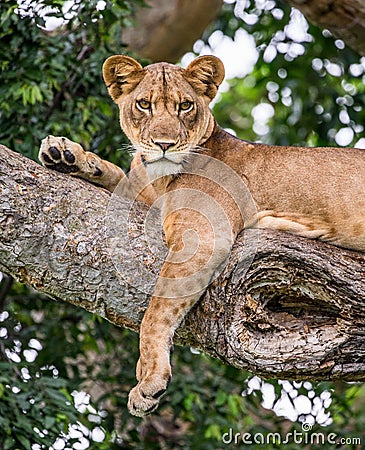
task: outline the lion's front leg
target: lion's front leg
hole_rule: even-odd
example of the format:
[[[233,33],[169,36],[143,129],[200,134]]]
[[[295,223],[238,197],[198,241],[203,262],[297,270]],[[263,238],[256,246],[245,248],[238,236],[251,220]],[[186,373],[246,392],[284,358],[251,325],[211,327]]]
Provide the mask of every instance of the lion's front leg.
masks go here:
[[[49,135],[42,141],[39,153],[39,159],[45,167],[55,170],[62,173],[65,173],[79,177],[108,189],[109,191],[113,191],[118,184],[125,175],[122,169],[111,163],[90,152],[86,152],[80,145],[64,137],[56,137]]]
[[[173,347],[173,337],[175,329],[182,319],[196,302],[197,298],[175,299],[169,299],[157,297],[152,297],[148,308],[142,322],[140,332],[140,358],[137,364],[136,375],[138,382],[136,387],[132,389],[129,395],[128,407],[131,414],[138,416],[144,416],[154,411],[158,406],[160,399],[168,388],[172,375],[170,361],[170,357]]]
[[[140,359],[137,366],[137,374],[138,384],[130,393],[128,407],[132,415],[143,416],[153,411],[158,405],[160,399],[168,387],[171,377],[170,355],[173,343],[174,332],[185,316],[200,297],[211,281],[213,275],[224,262],[229,254],[233,239],[230,226],[226,223],[213,224],[204,216],[195,211],[186,211],[182,209],[170,215],[165,230],[169,250],[169,254],[162,268],[152,297],[142,322],[140,332]]]

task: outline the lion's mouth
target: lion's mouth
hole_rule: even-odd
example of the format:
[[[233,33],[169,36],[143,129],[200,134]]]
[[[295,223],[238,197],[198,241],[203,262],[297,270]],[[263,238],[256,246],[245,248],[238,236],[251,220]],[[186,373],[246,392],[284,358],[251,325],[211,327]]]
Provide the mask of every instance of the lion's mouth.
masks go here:
[[[177,164],[181,164],[183,159],[181,156],[170,154],[165,154],[160,154],[156,156],[147,158],[143,153],[141,156],[141,160],[144,165],[155,164],[153,163],[159,162],[163,162],[165,161],[171,163]]]

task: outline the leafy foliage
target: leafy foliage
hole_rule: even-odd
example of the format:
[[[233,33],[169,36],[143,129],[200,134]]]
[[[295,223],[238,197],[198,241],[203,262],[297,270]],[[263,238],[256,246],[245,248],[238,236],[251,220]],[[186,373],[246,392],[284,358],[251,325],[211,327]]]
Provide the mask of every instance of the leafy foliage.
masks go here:
[[[157,414],[144,420],[129,416],[126,407],[128,391],[135,382],[134,366],[137,360],[137,336],[69,305],[53,302],[16,283],[9,291],[2,282],[0,322],[0,449],[77,448],[106,449],[213,449],[231,447],[221,439],[231,432],[252,435],[302,431],[301,422],[313,424],[312,432],[334,433],[347,438],[362,436],[365,425],[363,385],[342,383],[304,383],[264,381],[187,349],[178,349],[174,356],[174,380]],[[30,3],[5,0],[0,4],[0,50],[2,55],[0,93],[0,142],[34,159],[41,139],[48,134],[65,135],[112,161],[125,166],[128,158],[117,150],[125,141],[119,128],[116,109],[108,97],[100,75],[102,61],[111,54],[122,52],[122,29],[131,23],[134,9],[139,3],[125,0],[105,1],[105,9],[99,10],[97,1],[76,1],[69,11],[64,10],[65,0],[37,2],[36,9]],[[233,79],[214,107],[215,115],[222,126],[233,129],[241,138],[282,144],[335,145],[340,129],[350,129],[351,145],[363,136],[364,110],[364,61],[328,34],[310,26],[300,39],[287,28],[294,13],[280,2],[256,0],[242,12],[236,7],[243,2],[225,4],[221,15],[206,34],[206,40],[215,29],[232,38],[241,26],[254,35],[259,51],[259,59],[252,73],[242,79]],[[296,415],[290,421],[280,416],[283,398],[297,406]],[[241,438],[235,446],[265,449],[282,448],[279,442],[244,444]],[[51,32],[44,32],[45,17],[62,21],[62,28]],[[256,105],[263,105],[270,114],[262,122]],[[298,399],[310,399],[311,408],[299,410]],[[285,448],[296,449],[298,444],[290,441]],[[90,392],[91,399],[87,396],[80,400],[80,392]],[[45,16],[44,6],[52,6]],[[360,448],[349,442],[347,448]]]
[[[23,2],[21,9],[16,1],[6,0],[2,5],[0,11],[0,51],[2,55],[1,67],[2,71],[0,90],[0,119],[1,123],[0,140],[3,144],[21,152],[31,158],[35,158],[42,138],[49,134],[67,136],[107,158],[123,165],[127,160],[126,156],[115,152],[125,141],[118,124],[116,108],[111,103],[101,78],[101,67],[103,62],[109,55],[122,52],[121,35],[122,29],[130,23],[134,9],[143,1],[132,2],[121,0],[107,1],[104,10],[98,11],[98,1],[83,2],[77,1],[66,14],[62,9],[66,1],[45,1],[36,7],[29,2]],[[62,30],[44,31],[45,18],[57,18],[63,23]],[[52,5],[52,11],[47,13],[43,6]]]
[[[254,36],[259,50],[259,59],[253,71],[243,79],[234,79],[229,81],[229,89],[221,94],[221,98],[215,107],[215,115],[221,125],[234,130],[238,136],[244,139],[280,145],[290,145],[331,146],[344,145],[353,146],[364,135],[365,109],[364,58],[360,58],[340,40],[334,39],[328,31],[323,31],[306,23],[298,11],[293,11],[275,2],[252,2],[251,9],[245,12],[237,11],[244,20],[249,21],[248,14],[257,16],[257,21],[251,25],[246,24],[245,28]],[[234,4],[226,4],[221,17],[216,24],[217,28],[232,36],[243,23],[236,18],[232,20]],[[255,107],[260,104],[266,106],[270,113],[267,123],[263,125],[255,117]],[[293,26],[302,28],[295,33]],[[264,5],[262,10],[256,5]]]
[[[135,382],[134,368],[138,357],[138,340],[134,333],[116,328],[107,322],[64,303],[57,303],[27,291],[23,285],[15,284],[10,294],[11,301],[0,317],[1,348],[0,409],[0,436],[5,436],[11,448],[32,448],[26,442],[47,448],[59,438],[59,432],[69,448],[74,444],[88,442],[91,449],[159,449],[163,448],[200,449],[215,450],[222,442],[222,438],[232,431],[233,435],[249,433],[252,437],[277,433],[284,437],[289,433],[302,432],[301,421],[313,425],[312,432],[331,433],[348,438],[361,436],[365,423],[364,411],[361,405],[364,394],[362,385],[341,383],[297,383],[264,381],[186,348],[178,348],[173,356],[174,376],[171,386],[157,413],[143,420],[129,415],[126,407],[128,391]],[[301,415],[298,421],[291,422],[280,417],[280,403],[286,392],[294,402],[300,396],[307,398],[310,392],[314,420],[310,421],[309,415]],[[92,402],[78,402],[82,412],[73,409],[77,393],[83,390],[91,394]],[[24,358],[25,350],[38,348],[36,359],[31,363]],[[250,448],[283,448],[270,442],[264,445],[255,442]],[[95,429],[102,430],[102,442],[93,441]],[[11,359],[4,348],[10,349],[21,357]],[[289,442],[288,449],[298,449],[297,443]],[[76,425],[76,434],[68,427],[69,423]],[[331,418],[323,429],[320,422]],[[268,396],[268,386],[272,386],[272,395]],[[20,392],[14,393],[12,387],[21,388]],[[41,342],[44,348],[40,349],[35,342]],[[239,447],[246,445],[240,440]]]
[[[59,435],[67,431],[69,423],[77,421],[77,413],[72,404],[70,396],[67,391],[67,381],[59,376],[54,366],[43,366],[33,361],[34,355],[41,346],[38,340],[33,338],[27,342],[27,332],[24,332],[22,324],[11,317],[5,310],[1,315],[0,372],[0,447],[4,449],[30,448],[35,443],[51,446]],[[24,348],[26,343],[29,348]]]

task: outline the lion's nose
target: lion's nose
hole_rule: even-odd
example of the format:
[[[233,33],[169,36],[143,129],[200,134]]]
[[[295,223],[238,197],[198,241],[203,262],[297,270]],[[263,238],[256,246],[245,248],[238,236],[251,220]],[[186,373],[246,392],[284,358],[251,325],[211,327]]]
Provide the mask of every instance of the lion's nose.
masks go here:
[[[154,144],[159,146],[162,150],[165,153],[169,148],[173,147],[176,143],[174,142],[170,142],[154,141]]]

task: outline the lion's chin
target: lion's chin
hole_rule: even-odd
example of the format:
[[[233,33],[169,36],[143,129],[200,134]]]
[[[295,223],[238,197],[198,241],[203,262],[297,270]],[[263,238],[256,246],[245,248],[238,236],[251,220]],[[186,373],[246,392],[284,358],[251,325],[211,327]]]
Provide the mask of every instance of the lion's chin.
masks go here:
[[[145,166],[150,182],[164,176],[175,175],[181,173],[183,167],[181,163],[174,162],[169,160],[165,158],[162,158],[155,161],[148,161]]]

